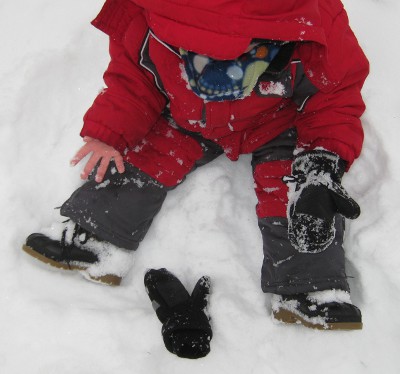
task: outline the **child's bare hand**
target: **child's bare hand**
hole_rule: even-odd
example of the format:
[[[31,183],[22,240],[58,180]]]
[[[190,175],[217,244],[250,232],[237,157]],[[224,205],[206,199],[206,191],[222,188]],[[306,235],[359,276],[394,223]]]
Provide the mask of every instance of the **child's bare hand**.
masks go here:
[[[87,179],[89,175],[100,161],[95,178],[98,183],[102,182],[111,160],[114,160],[117,169],[119,173],[123,173],[125,169],[122,156],[116,149],[96,139],[89,137],[84,137],[83,139],[86,144],[80,148],[71,161],[71,165],[74,166],[80,162],[85,157],[89,154],[92,153],[81,174],[81,179]]]

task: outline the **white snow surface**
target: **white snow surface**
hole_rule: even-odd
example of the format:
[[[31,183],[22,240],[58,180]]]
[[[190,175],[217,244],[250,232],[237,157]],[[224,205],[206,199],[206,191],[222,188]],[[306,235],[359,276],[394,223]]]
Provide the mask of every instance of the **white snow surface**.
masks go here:
[[[361,218],[348,223],[345,244],[352,300],[363,312],[364,330],[351,332],[314,331],[300,326],[286,326],[271,320],[271,296],[262,293],[260,286],[260,271],[262,260],[262,242],[254,211],[255,199],[249,156],[242,156],[237,163],[222,157],[188,177],[185,183],[171,193],[135,257],[134,266],[120,287],[108,287],[88,282],[78,273],[61,272],[29,257],[20,249],[27,235],[49,225],[57,214],[55,210],[80,184],[80,166],[71,169],[69,161],[82,142],[79,136],[83,115],[103,85],[102,74],[108,62],[107,37],[89,24],[103,4],[103,0],[0,0],[0,147],[1,151],[0,224],[2,243],[0,295],[0,374],[58,374],[159,373],[177,374],[324,373],[400,373],[400,250],[399,143],[400,139],[399,52],[396,48],[400,29],[398,0],[344,0],[352,26],[371,63],[371,72],[363,91],[367,107],[363,120],[365,131],[365,144],[362,154],[344,180],[346,188],[362,207]],[[166,351],[161,338],[161,327],[143,286],[145,269],[165,267],[176,274],[190,291],[202,275],[211,276],[212,290],[209,307],[214,335],[209,356],[199,360],[180,359]]]

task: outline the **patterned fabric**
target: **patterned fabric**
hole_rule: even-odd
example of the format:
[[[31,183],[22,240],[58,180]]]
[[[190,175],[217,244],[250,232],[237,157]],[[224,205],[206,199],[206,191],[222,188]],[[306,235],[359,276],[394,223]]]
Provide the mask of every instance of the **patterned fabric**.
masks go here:
[[[268,67],[270,63],[277,54],[281,46],[270,43],[264,43],[255,46],[248,52],[243,54],[238,58],[234,60],[215,60],[209,57],[191,52],[180,48],[180,53],[184,61],[190,87],[194,93],[203,99],[209,101],[219,101],[239,99],[250,95],[260,76]]]

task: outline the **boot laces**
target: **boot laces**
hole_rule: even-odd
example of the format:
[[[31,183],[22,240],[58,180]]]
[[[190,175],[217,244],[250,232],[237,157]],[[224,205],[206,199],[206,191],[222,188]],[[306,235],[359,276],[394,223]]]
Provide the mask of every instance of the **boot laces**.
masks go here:
[[[75,246],[75,239],[77,239],[80,245],[84,245],[93,235],[79,225],[75,223],[70,243],[67,242],[66,237],[69,228],[67,224],[63,230],[60,242],[62,248],[62,252],[61,256],[63,260],[67,263],[68,267],[71,268],[70,264],[72,260],[72,250]],[[71,220],[67,220],[62,223],[68,223]]]

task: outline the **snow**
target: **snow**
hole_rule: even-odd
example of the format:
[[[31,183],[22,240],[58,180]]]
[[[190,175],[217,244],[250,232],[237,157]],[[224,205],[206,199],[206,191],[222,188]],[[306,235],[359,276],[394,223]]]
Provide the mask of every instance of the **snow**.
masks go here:
[[[269,95],[273,94],[283,96],[286,92],[284,85],[280,82],[266,82],[262,85],[260,85],[260,93],[264,95]]]
[[[317,304],[322,304],[336,301],[339,302],[347,303],[351,303],[351,300],[350,295],[348,292],[341,290],[326,290],[322,291],[318,291],[310,293],[309,292],[308,299],[317,302]]]
[[[345,245],[352,292],[351,299],[363,312],[364,330],[351,332],[314,331],[300,326],[285,326],[271,321],[271,296],[263,294],[259,287],[262,258],[262,243],[254,211],[255,200],[249,156],[243,156],[236,163],[222,157],[188,177],[184,184],[172,192],[135,256],[134,266],[120,287],[107,287],[86,281],[79,273],[62,272],[35,261],[20,250],[27,235],[49,225],[57,215],[56,209],[80,183],[78,166],[71,169],[69,161],[82,142],[78,135],[83,115],[102,86],[102,74],[108,62],[107,38],[88,24],[102,6],[102,0],[34,0],[2,0],[0,4],[0,80],[0,103],[1,194],[0,221],[3,254],[0,263],[0,372],[7,374],[29,373],[33,374],[172,373],[176,374],[269,373],[400,373],[398,348],[400,344],[400,252],[396,245],[399,241],[399,166],[400,104],[397,92],[400,72],[397,66],[400,54],[394,47],[395,35],[400,35],[398,0],[344,0],[353,28],[371,62],[371,73],[363,92],[368,108],[363,118],[366,138],[363,153],[344,180],[346,188],[362,207],[360,219],[348,222]],[[153,268],[165,267],[176,274],[190,291],[202,275],[211,276],[212,288],[209,307],[214,335],[209,356],[199,360],[180,359],[166,351],[161,338],[161,329],[143,285],[144,271]]]

